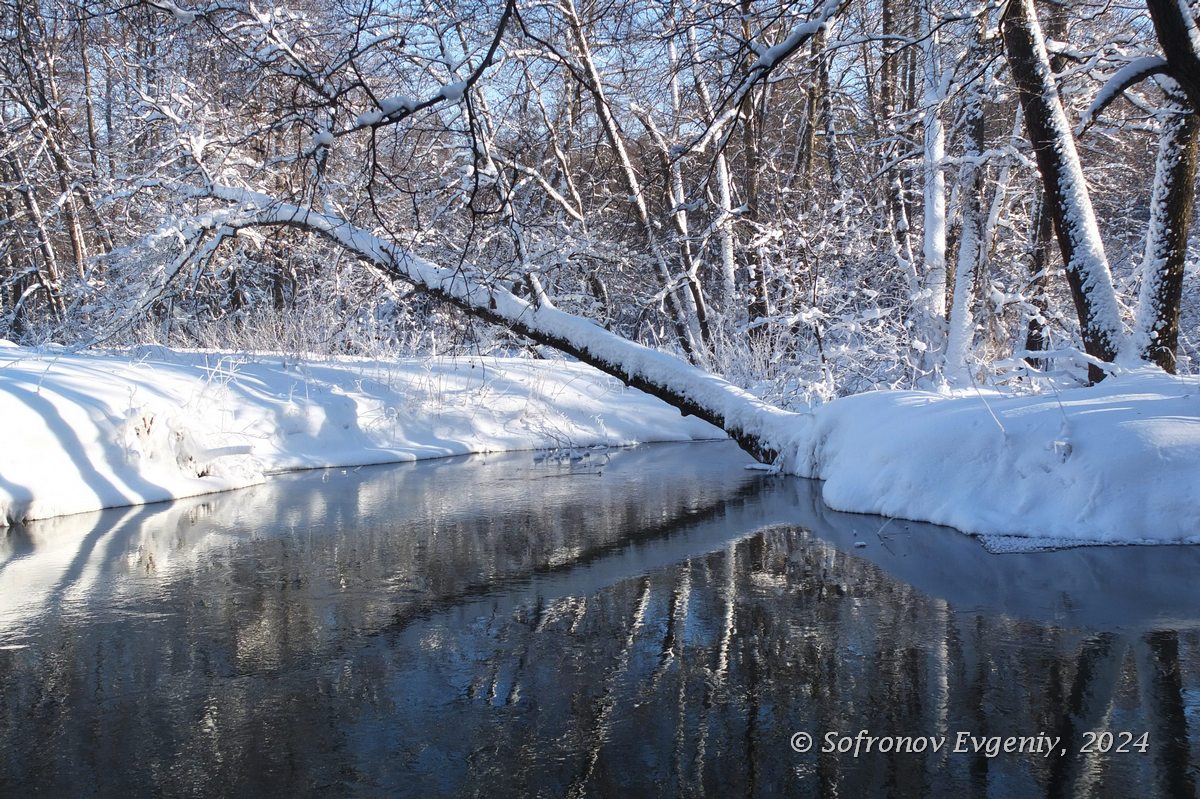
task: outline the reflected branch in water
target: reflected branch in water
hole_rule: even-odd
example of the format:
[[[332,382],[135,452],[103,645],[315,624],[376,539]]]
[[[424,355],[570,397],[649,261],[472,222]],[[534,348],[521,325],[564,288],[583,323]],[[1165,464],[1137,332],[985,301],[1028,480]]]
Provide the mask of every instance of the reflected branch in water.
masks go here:
[[[281,477],[265,486],[140,518],[113,514],[107,533],[90,516],[73,540],[65,528],[29,529],[33,551],[0,572],[0,586],[32,597],[13,618],[33,643],[0,656],[0,794],[127,795],[148,784],[167,794],[507,796],[585,795],[1043,795],[1093,789],[1099,796],[1173,795],[1193,787],[1189,698],[1200,695],[1193,556],[1124,549],[1124,559],[1096,551],[996,557],[952,530],[832,512],[819,503],[819,484],[744,472],[715,445],[616,451],[600,476],[576,477],[527,455]],[[1053,759],[937,753],[862,756],[790,751],[793,731],[896,734],[1034,734],[1115,721],[1179,742],[1147,758],[1059,764]],[[56,590],[79,596],[88,619],[45,612]],[[1120,586],[1121,567],[1153,569],[1165,576],[1155,586]],[[81,571],[74,556],[87,536],[94,539]],[[148,573],[140,564],[152,554],[159,567]]]

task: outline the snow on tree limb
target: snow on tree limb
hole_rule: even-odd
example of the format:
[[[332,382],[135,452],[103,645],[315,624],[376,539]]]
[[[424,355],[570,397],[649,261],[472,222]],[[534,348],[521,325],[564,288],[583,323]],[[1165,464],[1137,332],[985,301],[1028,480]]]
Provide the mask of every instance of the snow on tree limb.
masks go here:
[[[1167,60],[1157,56],[1137,58],[1122,68],[1107,81],[1089,107],[1082,115],[1079,127],[1080,135],[1088,128],[1099,114],[1128,89],[1150,76],[1169,72]]]
[[[768,48],[759,50],[758,56],[724,103],[725,110],[716,117],[701,136],[688,147],[688,151],[701,152],[715,139],[720,136],[725,127],[739,115],[742,102],[756,84],[763,80],[781,63],[791,56],[805,43],[828,24],[833,17],[846,5],[847,0],[825,0],[813,18],[797,26],[780,42]]]
[[[1200,31],[1186,0],[1146,0],[1146,6],[1151,16],[1159,42],[1169,66],[1169,73],[1182,87],[1194,107],[1200,107]]]
[[[825,0],[823,6],[814,18],[796,27],[779,43],[761,52],[758,58],[750,67],[750,73],[766,73],[792,54],[813,35],[817,33],[840,8],[844,4],[844,0]]]
[[[170,14],[180,23],[187,24],[194,22],[196,18],[195,12],[183,9],[170,0],[147,0],[147,5],[157,10]]]
[[[516,0],[506,0],[503,11],[497,23],[495,32],[483,58],[464,80],[452,82],[443,86],[433,95],[423,100],[399,96],[379,99],[378,108],[364,112],[357,117],[348,128],[337,132],[338,137],[366,128],[378,128],[396,123],[418,111],[446,102],[456,103],[480,80],[484,72],[495,63],[501,40],[516,10]]]

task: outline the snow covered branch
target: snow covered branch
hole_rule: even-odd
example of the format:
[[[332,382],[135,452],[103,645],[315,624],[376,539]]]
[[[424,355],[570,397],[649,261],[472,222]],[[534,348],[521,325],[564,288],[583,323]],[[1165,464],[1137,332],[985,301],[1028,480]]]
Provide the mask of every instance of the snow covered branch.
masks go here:
[[[773,70],[790,57],[815,35],[825,27],[846,4],[848,0],[825,0],[814,17],[792,29],[788,36],[773,46],[756,49],[758,56],[724,102],[724,110],[708,126],[704,133],[688,147],[688,151],[701,152],[723,133],[725,127],[736,118],[741,111],[742,103],[757,84],[765,80]]]
[[[1150,13],[1159,42],[1169,65],[1169,73],[1182,87],[1193,107],[1200,108],[1200,30],[1187,2],[1183,0],[1147,0],[1146,5]]]
[[[1131,87],[1151,76],[1168,73],[1168,65],[1165,59],[1155,56],[1136,59],[1121,69],[1108,80],[1081,118],[1079,129],[1081,133],[1086,130],[1104,109]]]
[[[486,53],[479,63],[464,80],[451,82],[441,87],[435,94],[422,100],[401,96],[393,96],[377,100],[378,108],[360,114],[350,126],[335,135],[346,135],[365,128],[377,128],[398,122],[418,111],[446,102],[456,103],[479,81],[486,70],[493,65],[502,39],[516,8],[516,0],[506,0],[503,11],[498,21]]]

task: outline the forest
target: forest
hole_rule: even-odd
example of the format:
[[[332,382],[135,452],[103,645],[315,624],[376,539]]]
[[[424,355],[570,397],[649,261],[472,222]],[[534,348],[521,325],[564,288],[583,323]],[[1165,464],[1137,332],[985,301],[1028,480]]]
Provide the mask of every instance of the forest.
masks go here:
[[[0,335],[18,343],[228,345],[327,353],[527,352],[562,343],[562,332],[526,324],[527,309],[552,308],[671,353],[783,406],[881,388],[963,383],[1004,384],[1090,365],[1093,381],[1123,353],[1187,372],[1195,358],[1196,289],[1187,275],[1196,147],[1193,108],[1200,83],[1196,22],[1184,1],[942,4],[934,0],[696,3],[652,0],[468,3],[297,0],[287,4],[5,0],[0,9],[6,56],[0,64],[0,282]]]
[[[507,796],[1192,796],[1200,773],[1200,275],[1194,224],[1200,101],[1199,0],[0,0],[0,795]],[[866,739],[889,742],[870,752],[821,746]],[[901,750],[901,741],[951,741],[943,751]]]

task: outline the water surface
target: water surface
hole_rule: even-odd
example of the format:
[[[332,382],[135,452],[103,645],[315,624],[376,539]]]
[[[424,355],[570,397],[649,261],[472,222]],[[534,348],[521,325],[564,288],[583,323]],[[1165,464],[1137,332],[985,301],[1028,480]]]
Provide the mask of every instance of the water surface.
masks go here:
[[[829,511],[812,482],[745,470],[746,458],[729,444],[690,444],[590,453],[584,460],[548,459],[526,453],[282,476],[256,489],[174,503],[51,520],[0,533],[0,795],[103,796],[886,796],[1193,796],[1200,777],[1200,547],[1102,548],[997,556],[950,529]],[[938,752],[821,752],[828,741],[864,736],[945,741]],[[1061,741],[1054,753],[952,752],[963,732],[979,740]],[[795,733],[814,736],[811,750],[793,751]]]

